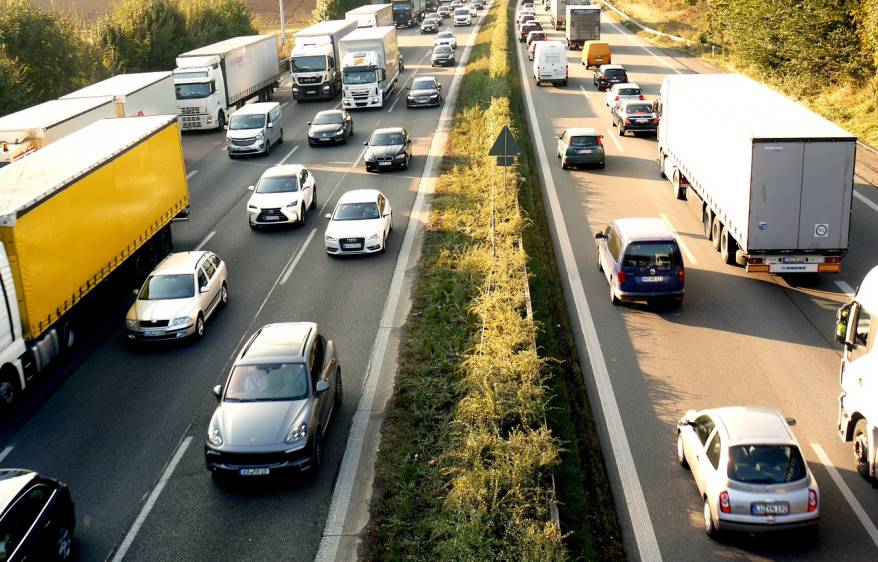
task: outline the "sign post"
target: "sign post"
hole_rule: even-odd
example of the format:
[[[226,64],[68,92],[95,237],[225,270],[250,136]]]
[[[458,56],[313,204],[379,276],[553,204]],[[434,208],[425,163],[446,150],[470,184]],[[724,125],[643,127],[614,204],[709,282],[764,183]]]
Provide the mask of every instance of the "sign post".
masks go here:
[[[507,186],[507,168],[515,164],[515,157],[521,154],[520,148],[507,125],[504,126],[489,152],[489,156],[495,156],[497,160],[497,165],[504,168],[503,180],[504,191]],[[492,245],[492,254],[496,259],[495,227],[494,190],[492,181],[491,204],[491,223]]]

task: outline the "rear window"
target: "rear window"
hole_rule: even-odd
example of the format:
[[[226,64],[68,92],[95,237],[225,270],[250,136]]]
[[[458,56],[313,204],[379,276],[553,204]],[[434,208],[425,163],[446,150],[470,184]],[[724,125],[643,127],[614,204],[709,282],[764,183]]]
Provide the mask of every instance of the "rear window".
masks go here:
[[[745,445],[730,447],[729,452],[728,477],[733,480],[744,483],[753,484],[777,484],[800,480],[806,476],[805,463],[798,448],[792,445]]]
[[[596,136],[575,136],[570,138],[570,145],[579,147],[583,147],[598,146],[598,140]]]
[[[608,69],[603,73],[608,77],[613,77],[624,76],[626,73],[626,71],[621,69]]]
[[[643,113],[652,113],[652,108],[650,104],[629,104],[626,108],[626,113],[630,114]]]
[[[678,246],[675,242],[635,242],[627,246],[623,260],[622,266],[643,268],[652,267],[669,267],[682,265],[682,260]]]
[[[638,88],[620,88],[618,92],[621,95],[640,95],[642,91]]]

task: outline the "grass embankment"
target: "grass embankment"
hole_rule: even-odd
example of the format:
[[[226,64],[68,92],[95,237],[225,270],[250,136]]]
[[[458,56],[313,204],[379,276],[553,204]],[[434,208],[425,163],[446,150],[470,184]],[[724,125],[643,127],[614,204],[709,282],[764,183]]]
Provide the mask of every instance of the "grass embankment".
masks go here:
[[[505,187],[502,171],[486,153],[504,124],[525,124],[509,22],[511,7],[497,2],[487,15],[472,50],[430,216],[412,308],[402,342],[395,389],[376,465],[375,492],[364,555],[367,560],[503,560],[624,559],[613,507],[575,358],[563,301],[526,132],[513,129],[524,151],[518,167],[509,169]],[[563,536],[549,518],[550,475],[555,471]],[[530,272],[533,302],[540,329],[524,315],[527,268]],[[491,210],[492,191],[496,220],[496,258],[492,258]],[[528,255],[518,247],[523,236]],[[542,357],[533,346],[535,335]]]

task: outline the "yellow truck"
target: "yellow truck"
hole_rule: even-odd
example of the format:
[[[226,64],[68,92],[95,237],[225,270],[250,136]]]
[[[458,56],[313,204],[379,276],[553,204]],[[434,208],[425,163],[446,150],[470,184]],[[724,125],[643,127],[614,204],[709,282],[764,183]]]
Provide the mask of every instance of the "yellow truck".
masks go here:
[[[189,194],[180,136],[176,115],[102,119],[0,170],[0,297],[0,409],[9,408],[33,377],[45,369],[53,359],[74,345],[76,324],[87,313],[96,311],[95,303],[81,303],[99,287],[132,286],[132,279],[142,279],[162,257],[171,251],[171,221],[188,210]]]

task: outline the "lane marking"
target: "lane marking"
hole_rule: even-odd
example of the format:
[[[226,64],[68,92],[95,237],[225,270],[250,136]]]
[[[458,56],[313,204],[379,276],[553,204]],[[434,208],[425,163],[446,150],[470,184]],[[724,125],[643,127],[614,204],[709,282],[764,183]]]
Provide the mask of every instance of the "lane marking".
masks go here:
[[[669,219],[666,214],[662,213],[661,212],[660,216],[674,234],[677,241],[690,263],[694,264],[698,263],[692,252],[690,250]]]
[[[858,192],[854,189],[853,193],[854,197],[870,208],[874,211],[878,212],[878,205],[865,196]]]
[[[551,211],[551,215],[554,220],[563,263],[574,302],[577,317],[586,346],[586,353],[579,356],[588,358],[606,424],[614,459],[619,476],[621,487],[641,561],[650,562],[662,560],[654,529],[639,478],[620,412],[582,282],[549,164],[545,147],[540,135],[536,133],[533,137]],[[529,118],[536,131],[539,124],[523,58],[517,49],[517,57]],[[588,369],[583,369],[584,377]]]
[[[186,178],[187,180],[190,179],[198,173],[199,173],[199,170],[195,169],[197,170],[193,170],[187,174]]]
[[[607,22],[613,27],[622,35],[630,37],[635,45],[643,49],[666,66],[678,74],[683,74],[683,72],[670,64],[665,58],[661,57],[648,47],[641,43],[635,34],[626,28],[623,31],[623,28],[614,22]]]
[[[160,479],[150,494],[141,511],[129,530],[123,541],[112,558],[112,562],[121,562],[135,539],[147,517],[180,461],[193,440],[193,436],[186,436],[180,444],[171,460],[166,467]]]
[[[285,101],[280,104],[281,110],[289,104],[289,101]]]
[[[290,156],[298,150],[299,146],[300,145],[296,145],[278,162],[274,166],[279,166],[284,164]]]
[[[317,228],[313,228],[304,242],[300,247],[293,260],[286,269],[280,282],[283,286],[288,280],[305,251],[317,232]]]
[[[204,239],[195,247],[194,251],[199,251],[213,238],[216,233],[216,231],[212,231],[206,235]]]
[[[3,462],[7,456],[11,453],[14,448],[14,445],[10,445],[6,447],[5,447],[1,453],[0,451],[0,462]]]
[[[580,85],[580,89],[583,95],[588,102],[589,100],[587,93],[587,92],[584,86]]]
[[[447,140],[460,83],[469,57],[473,37],[478,33],[481,24],[477,24],[470,33],[470,40],[454,73],[448,96],[440,114],[438,126],[432,140],[398,257],[371,352],[360,399],[353,417],[346,447],[335,485],[330,506],[315,562],[336,562],[337,555],[346,517],[349,510],[359,462],[366,437],[366,431],[371,417],[377,384],[393,326],[393,320],[397,316],[408,266],[413,252],[415,240],[425,228],[431,204],[428,198],[432,195],[435,183],[434,170],[441,160]],[[410,306],[409,300],[402,303],[404,309]]]
[[[617,138],[615,133],[610,129],[606,129],[607,135],[613,142],[619,150],[620,152],[624,152],[624,149],[620,142]]]
[[[854,297],[856,293],[856,290],[846,282],[842,280],[837,280],[833,282],[837,285],[837,286],[844,294],[850,298]]]
[[[418,65],[407,79],[403,83],[398,92],[393,103],[387,112],[390,113],[395,107],[401,95],[403,95],[406,84],[416,76],[420,70],[419,66],[423,63],[424,60],[430,53],[429,49],[425,55],[421,57],[417,64]]]
[[[368,148],[364,147],[359,153],[357,157],[344,173],[330,193],[326,198],[320,210],[319,215],[323,215],[327,206],[332,199],[332,197],[350,172],[352,170],[357,166],[360,160],[364,155],[367,149]],[[380,119],[376,124],[376,129],[378,124],[380,124]]]
[[[812,447],[819,459],[842,494],[856,516],[875,545],[878,546],[878,530],[839,473],[828,456],[823,449],[818,443],[811,443]]]

